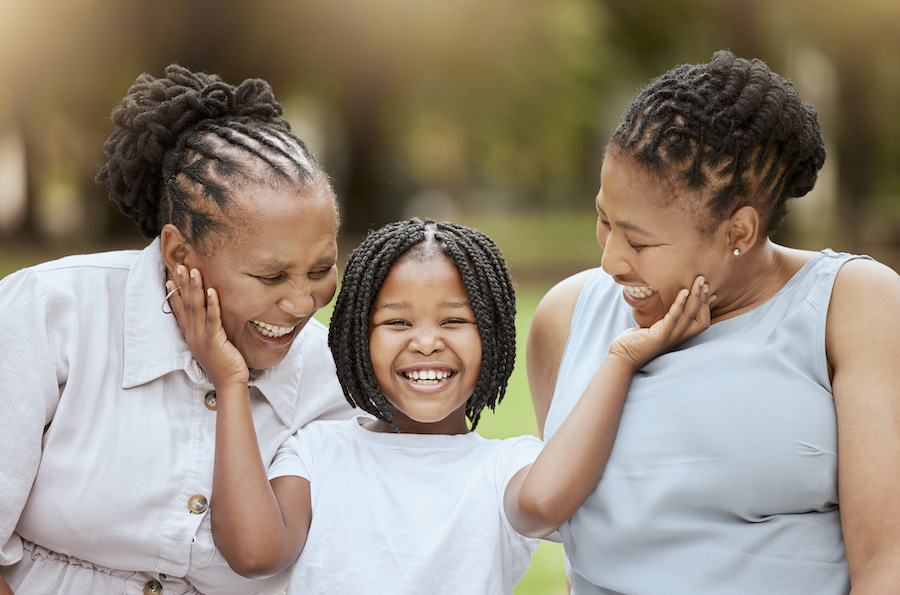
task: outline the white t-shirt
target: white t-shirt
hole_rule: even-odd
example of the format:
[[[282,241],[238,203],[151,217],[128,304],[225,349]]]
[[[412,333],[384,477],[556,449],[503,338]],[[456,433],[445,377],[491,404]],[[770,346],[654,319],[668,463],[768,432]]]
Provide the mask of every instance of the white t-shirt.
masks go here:
[[[288,594],[493,594],[509,594],[524,574],[539,540],[522,537],[510,526],[503,509],[503,495],[508,482],[517,471],[534,461],[542,445],[533,435],[490,441],[473,432],[457,435],[430,435],[371,432],[352,420],[312,422],[283,444],[269,470],[270,478],[292,475],[308,478],[311,487],[312,521],[306,544],[291,576]]]
[[[69,257],[11,274],[0,283],[0,419],[0,570],[18,593],[141,593],[148,580],[160,582],[164,593],[200,592],[242,595],[280,590],[288,575],[253,582],[232,572],[213,544],[208,511],[201,497],[211,497],[216,415],[205,395],[213,388],[193,359],[173,315],[162,314],[164,272],[157,240],[145,249]],[[337,381],[324,326],[312,320],[296,338],[285,359],[251,382],[251,407],[263,458],[269,462],[282,442],[312,418],[353,416]]]

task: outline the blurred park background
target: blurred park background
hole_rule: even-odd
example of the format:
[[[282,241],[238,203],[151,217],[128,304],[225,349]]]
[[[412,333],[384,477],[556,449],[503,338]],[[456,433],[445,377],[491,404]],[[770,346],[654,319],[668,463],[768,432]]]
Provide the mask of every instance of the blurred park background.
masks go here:
[[[135,226],[106,201],[106,190],[92,181],[103,159],[102,142],[112,129],[108,115],[140,72],[160,76],[169,62],[218,74],[233,85],[251,76],[269,80],[293,127],[332,174],[343,210],[342,251],[345,256],[368,229],[409,216],[451,219],[478,227],[495,238],[509,260],[519,288],[521,355],[507,401],[478,428],[488,436],[536,433],[524,376],[524,337],[537,300],[555,282],[574,271],[600,263],[592,212],[604,144],[625,104],[648,79],[679,63],[706,61],[719,47],[766,60],[772,68],[794,80],[804,98],[817,107],[830,155],[814,192],[793,203],[787,225],[775,240],[791,245],[869,253],[898,270],[900,264],[900,3],[893,0],[333,0],[0,0],[0,274],[65,253],[144,246]],[[517,593],[564,593],[560,548],[544,545]]]

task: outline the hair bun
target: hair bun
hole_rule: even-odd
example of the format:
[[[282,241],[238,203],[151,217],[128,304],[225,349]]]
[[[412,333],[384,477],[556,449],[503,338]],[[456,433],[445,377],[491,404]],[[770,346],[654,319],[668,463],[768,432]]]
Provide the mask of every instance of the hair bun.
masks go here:
[[[139,75],[117,107],[113,110],[111,118],[116,128],[103,146],[109,161],[99,170],[96,181],[110,186],[109,196],[126,215],[136,220],[141,212],[155,212],[162,197],[164,186],[162,175],[166,154],[176,149],[184,136],[203,122],[221,120],[257,120],[275,125],[285,130],[291,129],[281,117],[282,107],[275,99],[270,85],[262,79],[247,79],[237,87],[227,84],[217,75],[191,71],[177,64],[166,66],[164,78],[156,78],[146,73]],[[149,221],[140,225],[143,233],[151,238],[159,222]]]

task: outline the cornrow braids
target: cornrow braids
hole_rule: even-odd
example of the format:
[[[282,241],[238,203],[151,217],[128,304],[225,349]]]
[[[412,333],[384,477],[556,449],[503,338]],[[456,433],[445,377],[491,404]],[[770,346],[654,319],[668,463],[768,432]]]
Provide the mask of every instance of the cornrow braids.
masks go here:
[[[378,385],[371,361],[368,338],[369,316],[376,297],[390,270],[402,257],[425,258],[439,252],[448,258],[460,272],[475,318],[482,344],[482,363],[474,391],[466,405],[466,414],[474,431],[485,406],[493,410],[503,397],[514,366],[516,345],[515,314],[515,291],[503,256],[494,242],[479,231],[456,224],[415,218],[408,221],[395,222],[369,233],[348,259],[330,323],[328,342],[333,354],[339,379],[345,396],[352,406],[361,408],[398,430],[393,418],[393,408]]]
[[[610,142],[610,147],[658,173],[673,172],[689,189],[701,191],[713,187],[707,206],[713,226],[726,219],[741,206],[750,205],[760,211],[766,234],[770,235],[780,227],[787,212],[787,199],[804,195],[812,189],[826,155],[816,110],[801,99],[793,83],[770,70],[762,60],[739,58],[727,50],[719,50],[707,64],[678,66],[651,81],[629,105]]]
[[[108,138],[104,147],[108,160],[96,176],[96,181],[109,185],[109,195],[123,213],[136,222],[143,237],[155,238],[166,223],[174,223],[190,240],[200,242],[212,231],[221,230],[224,224],[219,214],[227,214],[233,203],[234,190],[247,183],[263,183],[271,186],[321,184],[336,202],[330,180],[302,141],[292,134],[268,83],[260,79],[247,79],[236,87],[225,83],[217,75],[193,72],[174,63],[167,67],[163,78],[155,78],[146,73],[139,76],[119,105],[112,111],[112,121],[117,128]]]

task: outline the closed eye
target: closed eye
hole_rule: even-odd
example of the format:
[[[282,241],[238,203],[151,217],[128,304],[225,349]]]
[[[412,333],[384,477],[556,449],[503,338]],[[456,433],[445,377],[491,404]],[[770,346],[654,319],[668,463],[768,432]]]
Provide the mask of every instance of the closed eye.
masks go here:
[[[284,281],[288,276],[284,273],[277,273],[279,274],[268,276],[257,276],[255,277],[264,283],[269,284],[276,284]]]
[[[321,269],[317,269],[309,272],[308,275],[311,279],[321,279],[327,277],[334,267],[335,266],[331,266]]]
[[[459,318],[452,318],[454,319],[449,319],[442,322],[443,325],[451,325],[470,324],[474,324],[474,322],[470,320]]]
[[[399,319],[394,320],[390,320],[380,323],[381,325],[388,326],[396,326],[400,327],[405,326],[411,326],[409,322]]]

